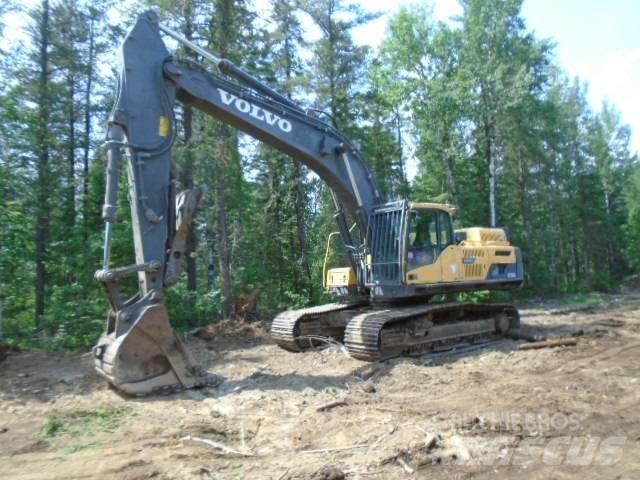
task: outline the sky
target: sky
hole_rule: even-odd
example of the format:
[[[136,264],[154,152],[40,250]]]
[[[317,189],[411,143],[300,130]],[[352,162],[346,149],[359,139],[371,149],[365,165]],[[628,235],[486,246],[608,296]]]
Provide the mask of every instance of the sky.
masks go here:
[[[622,123],[629,125],[632,131],[631,150],[640,153],[640,0],[524,0],[522,12],[528,30],[534,31],[537,37],[549,39],[554,42],[557,63],[566,71],[570,78],[577,76],[588,85],[588,98],[593,109],[599,111],[604,101],[615,107],[620,114]],[[404,0],[364,0],[360,2],[367,10],[384,12],[383,16],[354,32],[354,38],[357,43],[378,46],[381,41],[389,18],[402,5],[417,3]],[[462,10],[457,0],[426,0],[432,6],[435,19],[445,21],[460,14]]]
[[[572,78],[576,76],[588,84],[588,97],[593,110],[599,110],[605,100],[619,111],[622,122],[629,125],[632,131],[631,150],[640,153],[640,0],[524,0],[522,14],[529,30],[534,31],[537,37],[550,39],[554,42],[557,62]],[[383,39],[388,20],[400,6],[418,2],[414,0],[352,0],[362,5],[365,9],[384,13],[380,18],[353,31],[356,43],[377,47]],[[446,21],[460,14],[461,8],[457,0],[422,0],[432,7],[435,19]],[[6,35],[17,42],[26,36],[21,32],[24,22],[16,16],[7,22]],[[253,0],[259,8],[266,0]],[[25,4],[35,4],[38,0],[23,0]]]

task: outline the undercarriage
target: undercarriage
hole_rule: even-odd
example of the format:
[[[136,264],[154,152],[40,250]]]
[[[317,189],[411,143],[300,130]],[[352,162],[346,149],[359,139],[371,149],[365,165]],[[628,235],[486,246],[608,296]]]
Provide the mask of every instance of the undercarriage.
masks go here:
[[[299,352],[319,346],[328,338],[343,343],[350,355],[361,360],[375,361],[403,355],[420,355],[448,350],[459,346],[486,342],[504,337],[506,333],[519,328],[519,316],[516,308],[508,304],[487,304],[464,302],[452,302],[401,306],[385,306],[361,303],[337,303],[283,312],[274,319],[271,331],[272,339],[285,350]]]

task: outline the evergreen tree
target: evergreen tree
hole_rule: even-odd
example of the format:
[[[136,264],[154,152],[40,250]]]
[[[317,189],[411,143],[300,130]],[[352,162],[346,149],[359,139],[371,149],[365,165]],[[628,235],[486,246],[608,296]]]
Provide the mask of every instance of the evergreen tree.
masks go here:
[[[355,4],[348,4],[340,0],[301,0],[300,5],[321,31],[321,37],[312,47],[314,56],[311,66],[314,74],[311,85],[316,95],[316,105],[318,109],[329,113],[334,124],[342,131],[348,131],[354,121],[354,113],[352,101],[360,85],[359,79],[364,76],[368,47],[356,46],[351,36],[353,29],[370,21],[379,16],[374,13],[365,13],[361,7]]]
[[[268,310],[277,311],[293,304],[306,305],[312,298],[311,270],[307,241],[309,219],[307,170],[298,162],[262,143],[257,147],[256,156],[250,167],[256,173],[254,183],[254,200],[256,210],[260,212],[256,231],[257,237],[253,247],[261,251],[261,268],[255,269],[261,289],[261,303]],[[261,69],[271,85],[291,99],[300,91],[307,79],[302,74],[303,65],[299,57],[299,50],[305,46],[302,28],[296,15],[297,11],[294,1],[288,0],[275,0],[272,5],[270,20],[273,30],[267,33]]]
[[[215,264],[210,261],[209,270],[217,270],[222,299],[222,316],[228,317],[237,310],[234,291],[234,276],[242,266],[235,262],[236,258],[242,258],[246,252],[234,250],[244,241],[241,225],[245,214],[244,182],[238,146],[238,132],[227,124],[210,118],[203,118],[201,133],[209,144],[202,144],[200,154],[201,162],[207,163],[204,169],[211,183],[211,194],[205,197],[205,205],[208,205],[206,235],[210,250],[217,258]],[[242,0],[216,0],[214,11],[207,24],[208,48],[224,58],[228,58],[240,66],[249,62],[243,55],[253,36],[252,20],[253,15]]]
[[[48,0],[42,0],[41,6],[32,13],[33,18],[36,23],[34,43],[37,49],[37,61],[36,65],[38,76],[36,88],[37,109],[33,131],[34,143],[34,155],[36,162],[36,208],[35,230],[36,266],[35,301],[35,316],[36,322],[40,327],[45,310],[45,299],[47,283],[47,268],[50,227],[50,214],[48,206],[51,199],[51,182],[50,150],[52,140],[49,132],[51,116],[51,107],[50,62],[49,58],[51,46],[50,7]]]

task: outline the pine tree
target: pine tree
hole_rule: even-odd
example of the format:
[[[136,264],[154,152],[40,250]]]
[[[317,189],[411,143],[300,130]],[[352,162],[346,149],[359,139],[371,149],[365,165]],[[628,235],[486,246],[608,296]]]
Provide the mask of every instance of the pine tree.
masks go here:
[[[347,132],[354,121],[354,113],[351,103],[359,86],[359,79],[363,77],[366,65],[365,61],[369,48],[355,45],[351,35],[353,29],[375,19],[378,15],[374,13],[365,13],[362,8],[354,4],[347,4],[340,0],[305,0],[300,2],[301,8],[306,12],[321,31],[322,36],[313,46],[314,59],[312,63],[313,74],[312,87],[317,96],[316,103],[318,109],[328,112],[338,129]]]
[[[311,271],[307,243],[307,233],[309,220],[307,190],[307,170],[297,162],[269,146],[260,143],[250,169],[256,171],[254,201],[256,210],[261,212],[256,231],[255,247],[261,251],[262,265],[257,276],[262,289],[261,296],[263,305],[268,309],[277,311],[295,304],[307,304],[312,298]],[[260,68],[268,79],[267,83],[290,98],[294,98],[294,93],[299,92],[306,79],[302,75],[302,64],[298,52],[304,45],[303,32],[296,14],[295,2],[288,0],[275,0],[269,22],[275,27],[267,34]]]
[[[50,145],[49,124],[51,116],[50,68],[49,57],[51,45],[50,17],[51,13],[48,0],[42,0],[41,7],[33,12],[33,18],[37,25],[37,36],[33,40],[38,49],[37,66],[39,76],[36,91],[38,108],[34,135],[37,178],[36,183],[37,187],[36,196],[37,201],[36,210],[36,231],[35,235],[36,253],[35,313],[36,322],[40,327],[45,309],[45,300],[47,284],[47,269],[50,222],[49,207],[51,187],[51,171],[49,163]]]
[[[208,118],[203,120],[203,134],[210,145],[202,145],[201,160],[208,163],[204,170],[209,172],[211,184],[211,193],[208,197],[210,211],[207,215],[207,226],[206,233],[211,252],[215,251],[216,261],[214,266],[211,262],[209,270],[217,268],[222,297],[222,315],[228,318],[236,309],[234,289],[234,273],[241,266],[234,264],[234,249],[242,239],[241,225],[245,201],[243,195],[244,182],[238,148],[238,132],[223,122]],[[223,58],[227,58],[239,65],[246,64],[248,60],[243,55],[253,33],[251,26],[253,15],[242,0],[216,0],[214,11],[208,23],[208,36],[209,48]],[[238,251],[237,258],[242,258],[244,252]]]

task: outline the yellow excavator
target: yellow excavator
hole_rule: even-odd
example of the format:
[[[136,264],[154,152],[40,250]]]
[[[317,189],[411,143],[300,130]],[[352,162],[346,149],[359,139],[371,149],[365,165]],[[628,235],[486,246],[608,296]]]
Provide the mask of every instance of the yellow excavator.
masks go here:
[[[106,330],[93,350],[97,371],[119,390],[136,395],[208,385],[216,379],[200,371],[171,327],[164,301],[164,289],[176,283],[183,267],[187,237],[201,195],[198,190],[176,193],[171,151],[176,135],[175,100],[200,110],[272,146],[313,170],[327,185],[332,196],[338,233],[347,258],[345,265],[323,271],[325,288],[339,299],[336,303],[283,312],[272,321],[271,336],[279,346],[296,353],[315,346],[328,336],[342,342],[351,355],[362,360],[376,360],[404,354],[415,355],[498,338],[519,326],[518,312],[512,305],[463,302],[429,303],[434,295],[495,289],[512,289],[523,285],[523,266],[520,250],[509,243],[503,229],[477,227],[454,230],[452,218],[455,209],[450,205],[382,199],[374,176],[358,149],[330,123],[280,94],[225,59],[218,58],[159,23],[156,13],[149,11],[141,15],[123,42],[118,92],[107,128],[107,178],[104,208],[105,236],[103,267],[95,275],[104,285],[111,305]],[[129,190],[136,264],[122,267],[110,266],[110,248],[115,212],[122,150],[128,151]],[[215,74],[197,64],[171,56],[162,39],[164,33],[214,64]],[[130,274],[138,275],[139,292],[124,300],[118,281]]]

